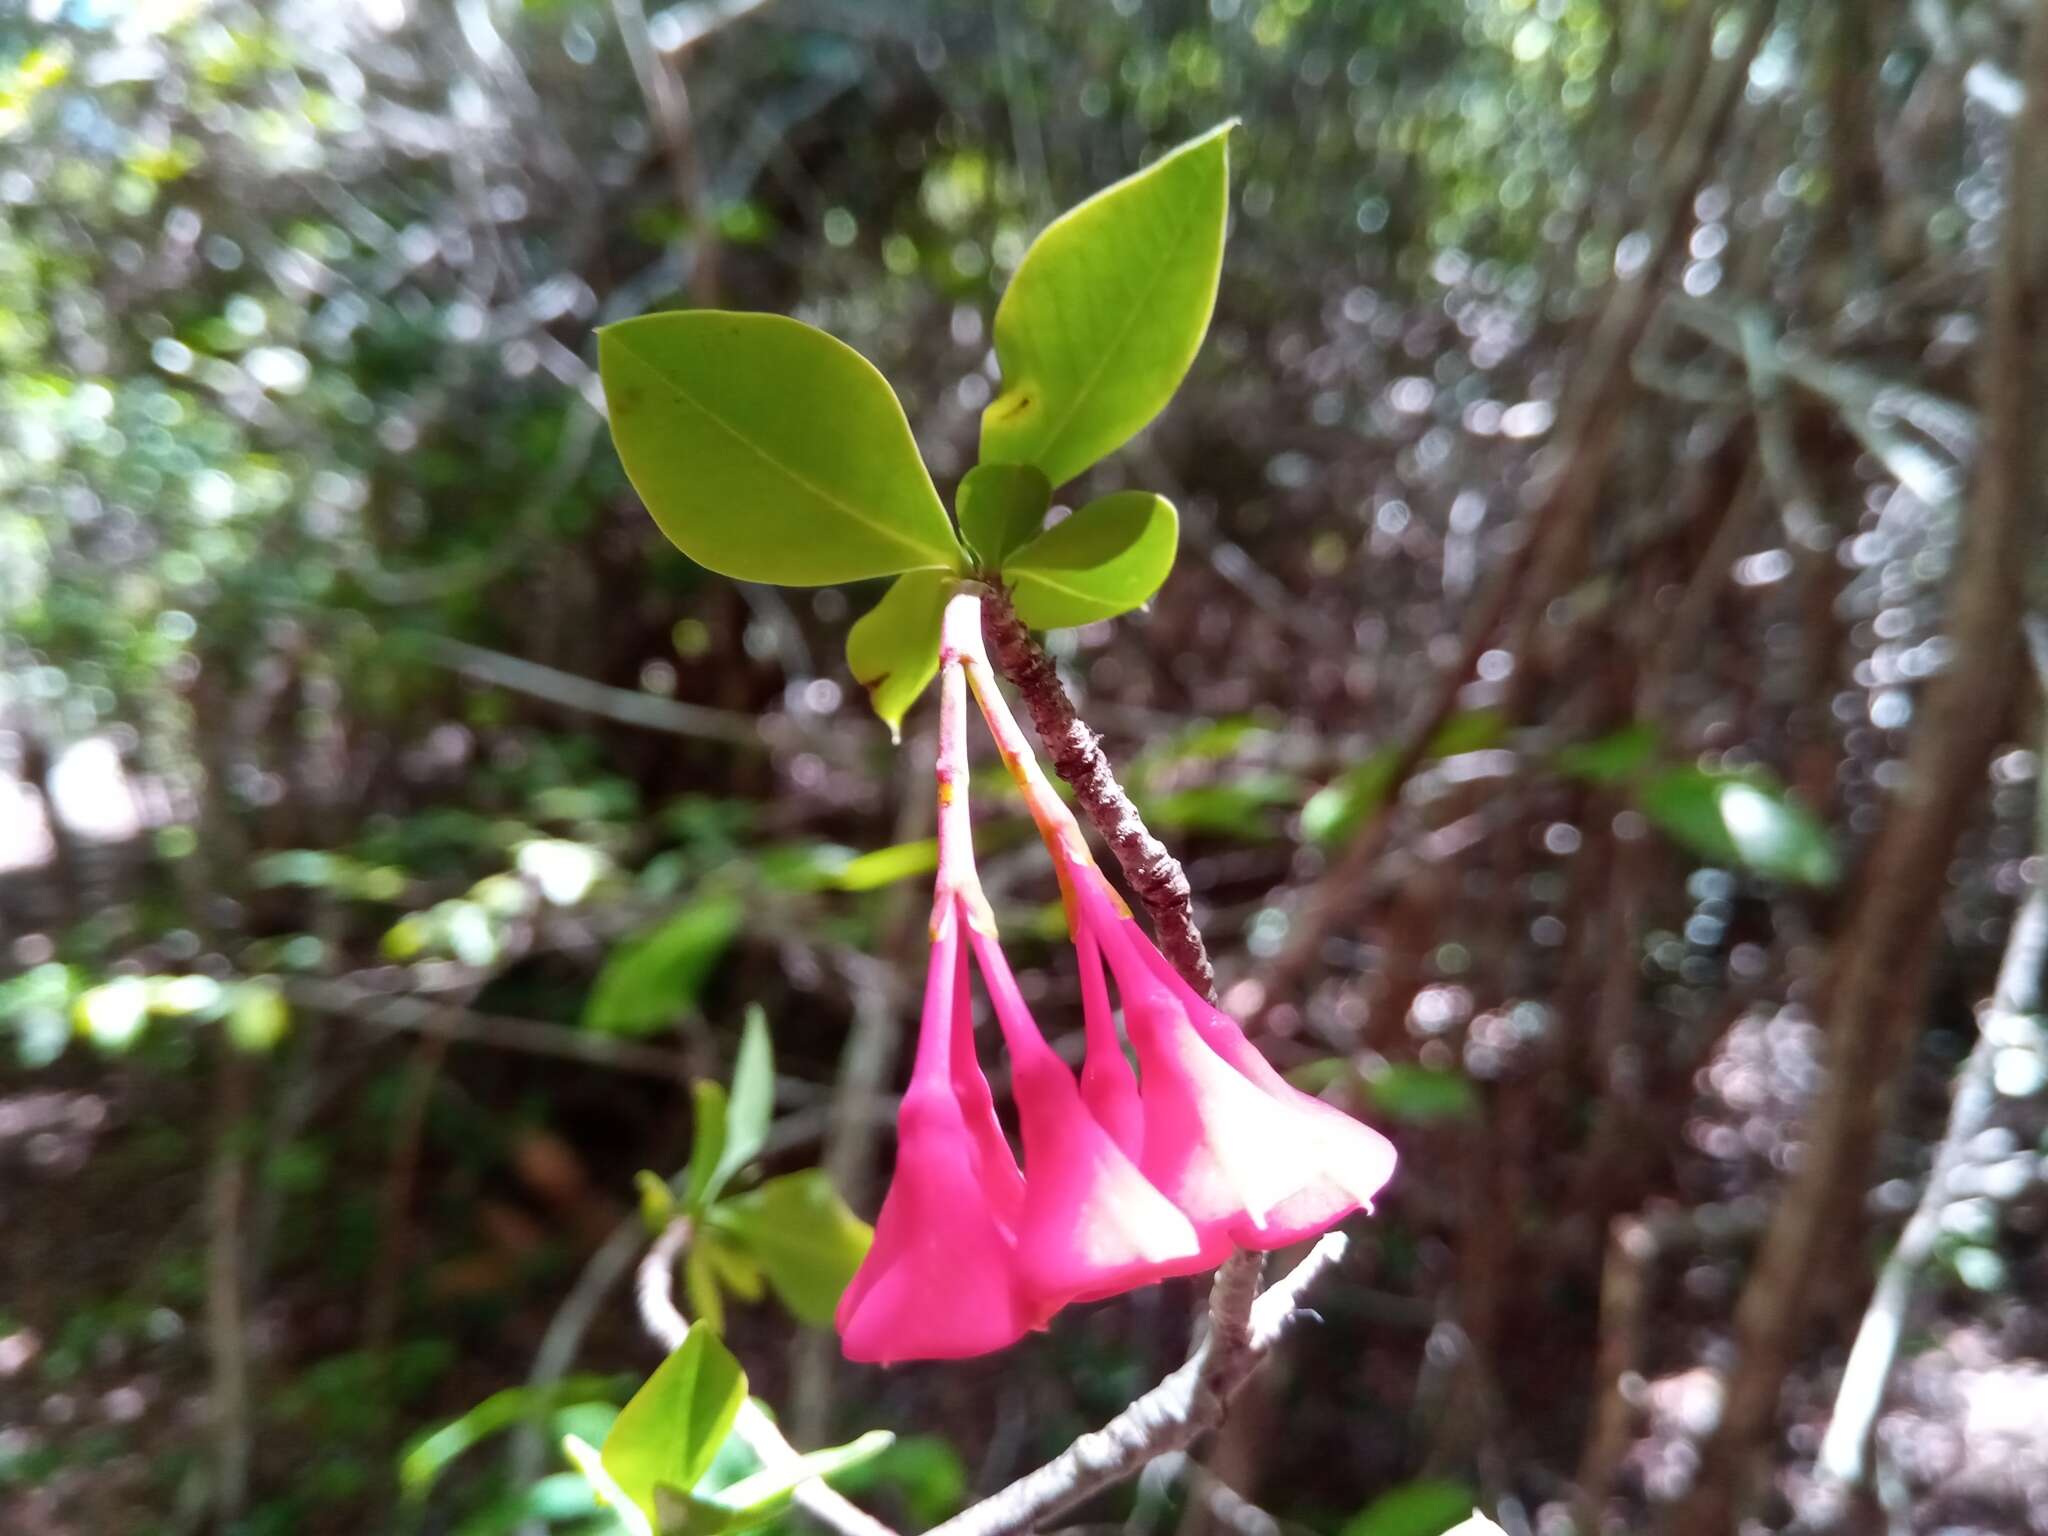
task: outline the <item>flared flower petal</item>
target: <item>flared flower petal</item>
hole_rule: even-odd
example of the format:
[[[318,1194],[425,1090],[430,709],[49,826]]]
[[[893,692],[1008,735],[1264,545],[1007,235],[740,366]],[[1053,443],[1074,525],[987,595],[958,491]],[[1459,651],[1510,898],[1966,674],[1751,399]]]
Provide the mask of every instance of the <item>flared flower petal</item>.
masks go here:
[[[1394,1150],[1380,1134],[1286,1083],[1229,1018],[1179,980],[1092,868],[1076,872],[1077,915],[1110,962],[1138,1060],[1144,1136],[1140,1167],[1193,1221],[1207,1251],[1220,1258],[1230,1245],[1274,1249],[1316,1235],[1358,1209],[1367,1208],[1392,1173]]]
[[[846,1356],[851,1360],[886,1364],[915,1359],[957,1359],[986,1353],[1012,1344],[1041,1320],[1019,1282],[1015,1248],[996,1220],[974,1171],[971,1142],[949,1089],[907,1094],[899,1120],[898,1166],[877,1221],[870,1253],[842,1298],[835,1320]]]
[[[1096,1299],[1207,1266],[1192,1223],[1144,1174],[1087,1107],[1068,1067],[1049,1048],[1028,1011],[1000,948],[993,939],[976,932],[970,939],[1011,1054],[1013,1090],[1024,1148],[1025,1202],[1017,1236],[1019,1266],[1031,1291],[1054,1308],[1066,1302]]]

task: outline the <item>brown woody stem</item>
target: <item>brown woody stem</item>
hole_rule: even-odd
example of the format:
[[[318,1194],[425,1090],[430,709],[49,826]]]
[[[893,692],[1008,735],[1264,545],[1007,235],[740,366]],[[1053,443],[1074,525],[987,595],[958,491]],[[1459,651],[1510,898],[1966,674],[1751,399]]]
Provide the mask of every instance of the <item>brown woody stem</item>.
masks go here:
[[[1102,837],[1149,917],[1162,953],[1186,981],[1205,997],[1215,997],[1214,975],[1201,934],[1193,918],[1191,890],[1182,866],[1150,832],[1117,779],[1095,733],[1079,720],[1051,658],[1017,616],[1006,592],[992,586],[982,601],[984,635],[998,669],[1023,698],[1037,732],[1060,778],[1070,786],[1083,810]]]

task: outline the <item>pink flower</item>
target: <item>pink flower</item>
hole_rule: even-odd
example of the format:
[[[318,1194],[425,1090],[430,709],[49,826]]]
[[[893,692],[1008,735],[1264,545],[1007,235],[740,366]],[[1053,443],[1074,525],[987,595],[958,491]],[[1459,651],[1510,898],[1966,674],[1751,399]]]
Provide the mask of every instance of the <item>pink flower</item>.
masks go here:
[[[835,1314],[848,1358],[875,1362],[964,1357],[1004,1348],[1063,1307],[1216,1265],[1237,1246],[1268,1250],[1306,1239],[1370,1204],[1393,1172],[1394,1149],[1376,1132],[1286,1083],[1229,1018],[1186,984],[1151,944],[1093,863],[1077,825],[1038,769],[986,666],[974,597],[955,596],[944,615],[938,762],[938,863],[930,963],[913,1069],[898,1118],[898,1158],[869,1252]],[[965,697],[969,675],[1000,748],[1055,859],[1077,955],[1086,1053],[1079,1080],[1047,1043],[1017,989],[975,872],[966,794]],[[1008,1051],[1023,1156],[1020,1170],[975,1051],[970,969],[980,968]],[[1138,1070],[1132,1070],[1111,1008],[1112,975]]]
[[[1000,948],[992,938],[976,932],[970,938],[1009,1051],[1024,1154],[1024,1203],[1016,1234],[1020,1269],[1030,1290],[1053,1310],[1063,1303],[1096,1299],[1207,1266],[1190,1221],[1157,1189],[1091,1112],[1069,1069],[1047,1044],[1022,999]]]
[[[1356,1210],[1369,1208],[1394,1171],[1395,1150],[1379,1133],[1285,1082],[1231,1020],[1180,979],[1127,913],[1091,863],[1068,870],[1078,934],[1094,938],[1115,977],[1132,1045],[1138,1057],[1142,1171],[1192,1221],[1213,1264],[1232,1246],[1274,1249],[1317,1235]]]
[[[959,897],[944,892],[934,912],[932,953],[912,1077],[899,1110],[897,1167],[876,1223],[873,1245],[838,1305],[834,1320],[848,1359],[878,1363],[968,1357],[1003,1348],[1043,1321],[1043,1309],[1022,1284],[1011,1220],[1022,1205],[1021,1179],[994,1117],[992,1101],[968,1040],[966,1070],[958,1060],[957,1003],[964,995],[967,954],[962,931],[969,920]]]

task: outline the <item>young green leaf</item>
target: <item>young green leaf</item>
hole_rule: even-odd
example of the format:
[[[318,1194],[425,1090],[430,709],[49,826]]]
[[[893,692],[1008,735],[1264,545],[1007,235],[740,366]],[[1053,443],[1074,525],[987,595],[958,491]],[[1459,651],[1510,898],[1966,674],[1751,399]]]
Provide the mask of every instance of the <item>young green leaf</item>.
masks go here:
[[[815,1478],[830,1478],[872,1460],[888,1450],[896,1438],[888,1431],[878,1430],[865,1433],[853,1442],[805,1454],[790,1462],[768,1467],[714,1492],[698,1489],[679,1500],[663,1501],[662,1536],[716,1536],[720,1533],[748,1529],[769,1521],[788,1507],[799,1484]]]
[[[1017,614],[1032,629],[1071,627],[1113,617],[1142,605],[1157,591],[1171,568],[1177,543],[1177,516],[1170,502],[1150,492],[1126,491],[1098,498],[1020,548],[1006,561],[1002,575],[1011,588]]]
[[[1128,441],[1163,408],[1192,364],[1209,323],[1219,280],[1228,202],[1227,138],[1234,120],[1172,151],[1150,166],[1093,196],[1055,220],[1030,246],[996,311],[993,332],[1004,388],[982,414],[981,457],[985,463],[1032,463],[1057,487]]]
[[[661,1364],[622,1410],[602,1444],[601,1466],[617,1489],[652,1522],[656,1487],[690,1490],[705,1473],[729,1432],[746,1396],[746,1375],[712,1330],[693,1328],[681,1346]]]
[[[986,570],[998,570],[1010,554],[1037,533],[1051,502],[1051,486],[1045,475],[1030,464],[992,463],[975,466],[961,481],[955,501],[960,528],[973,554]]]
[[[591,1402],[613,1402],[622,1390],[623,1377],[580,1373],[543,1387],[513,1387],[496,1392],[454,1420],[414,1437],[404,1449],[398,1466],[400,1487],[408,1502],[424,1499],[440,1476],[453,1461],[484,1440],[533,1417],[552,1414],[569,1405]]]
[[[624,1490],[606,1467],[600,1451],[577,1434],[569,1433],[562,1437],[561,1443],[564,1453],[585,1479],[600,1504],[612,1510],[628,1536],[656,1536],[656,1515],[650,1507],[645,1509]]]
[[[901,720],[938,670],[941,623],[945,606],[956,585],[951,573],[942,571],[914,571],[897,578],[877,605],[857,621],[848,632],[846,650],[849,671],[867,689],[874,712],[888,725],[893,740],[900,741]]]
[[[743,916],[742,902],[728,891],[701,894],[652,927],[616,946],[595,980],[581,1019],[584,1027],[612,1033],[636,1035],[654,1033],[695,1010],[701,987],[737,933]]]
[[[650,315],[607,327],[599,335],[599,359],[614,441],[631,481],[664,533],[693,560],[728,577],[793,585],[821,585],[930,567],[964,570],[967,564],[895,396],[879,372],[853,349],[814,327],[777,315],[692,310]]]
[[[757,1005],[749,1005],[745,1016],[728,1099],[724,1141],[703,1192],[704,1201],[716,1200],[732,1177],[759,1154],[767,1139],[773,1112],[774,1075],[773,1050],[764,1011]]]
[[[682,1201],[685,1212],[695,1216],[707,1202],[713,1178],[724,1156],[727,1142],[728,1104],[725,1088],[714,1080],[697,1080],[691,1084],[693,1102],[692,1153],[686,1172]]]
[[[771,1179],[755,1190],[712,1206],[705,1216],[708,1225],[758,1264],[779,1298],[802,1321],[821,1326],[829,1322],[842,1294],[872,1242],[873,1230],[846,1207],[822,1170],[812,1169]]]

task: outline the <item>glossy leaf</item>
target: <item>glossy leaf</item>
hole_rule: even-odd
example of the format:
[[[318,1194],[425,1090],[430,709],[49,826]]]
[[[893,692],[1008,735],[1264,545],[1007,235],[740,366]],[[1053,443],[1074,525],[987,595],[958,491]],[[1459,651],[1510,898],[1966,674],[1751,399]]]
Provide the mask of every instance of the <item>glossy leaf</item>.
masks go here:
[[[652,1521],[657,1486],[686,1491],[697,1485],[730,1431],[746,1395],[746,1378],[738,1363],[711,1329],[694,1328],[625,1406],[602,1443],[601,1466],[619,1492]]]
[[[1007,557],[1039,531],[1051,502],[1051,485],[1044,474],[1029,464],[990,463],[976,466],[963,478],[955,500],[960,529],[972,553],[984,568],[998,571]]]
[[[852,676],[867,690],[871,706],[889,728],[893,740],[900,740],[901,720],[938,671],[942,614],[957,582],[950,572],[918,570],[897,578],[876,606],[850,627],[846,644],[847,663]]]
[[[1057,487],[1124,444],[1165,406],[1193,362],[1209,323],[1219,280],[1228,204],[1228,136],[1232,122],[1172,151],[1141,171],[1091,197],[1054,221],[1029,247],[998,307],[992,330],[1004,388],[982,414],[981,457],[985,463],[1032,463]]]
[[[706,1222],[758,1265],[781,1301],[801,1320],[816,1325],[826,1324],[872,1241],[872,1229],[848,1209],[822,1170],[810,1169],[769,1180],[759,1188],[711,1207]]]
[[[1118,492],[1095,500],[1018,549],[1004,565],[1002,577],[1010,587],[1018,616],[1030,627],[1040,629],[1070,627],[1110,618],[1140,606],[1156,592],[1171,569],[1177,543],[1177,516],[1170,502],[1148,491]]]
[[[1770,776],[1759,771],[1727,771],[1687,765],[1663,770],[1644,780],[1635,792],[1638,808],[1654,825],[1704,860],[1777,879],[1817,886],[1831,885],[1839,877],[1839,865],[1830,832]]]
[[[662,531],[694,561],[730,577],[792,585],[827,584],[929,567],[963,570],[966,563],[895,396],[882,376],[853,349],[815,328],[778,315],[693,311],[648,315],[600,331],[599,354],[613,437],[630,479]]]
[[[725,891],[702,894],[653,927],[615,947],[593,984],[581,1019],[585,1027],[618,1034],[643,1035],[661,1030],[695,1010],[701,988],[737,933],[744,913],[740,898]]]

